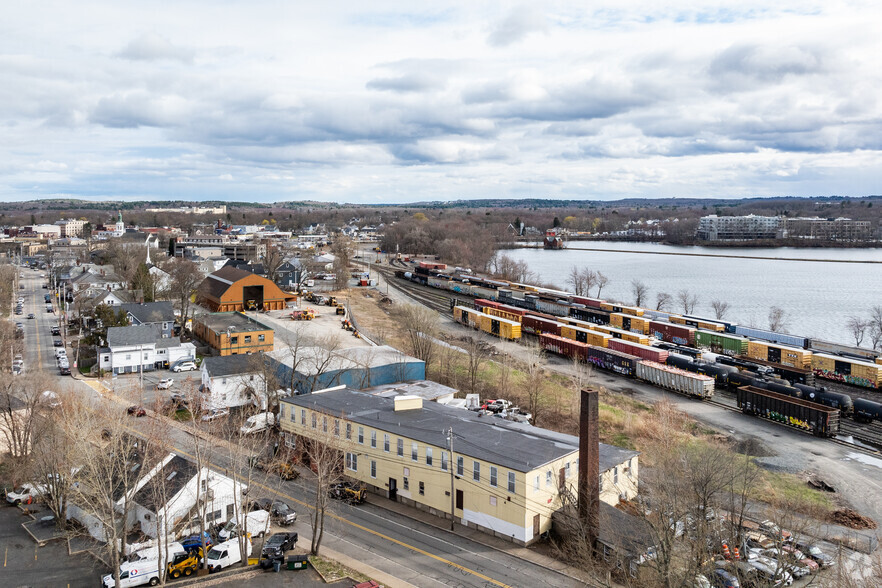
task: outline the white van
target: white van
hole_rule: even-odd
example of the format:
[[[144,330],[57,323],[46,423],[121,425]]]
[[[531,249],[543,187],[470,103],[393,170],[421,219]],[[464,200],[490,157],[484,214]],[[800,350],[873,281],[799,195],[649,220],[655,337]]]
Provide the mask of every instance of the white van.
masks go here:
[[[121,588],[126,588],[135,586],[148,585],[154,586],[160,583],[159,565],[157,560],[143,560],[135,562],[126,562],[120,565],[120,584]],[[113,574],[108,574],[102,577],[102,585],[106,588],[114,588],[115,582]]]
[[[173,542],[168,544],[167,555],[164,547],[160,546],[149,547],[136,551],[128,556],[128,562],[149,561],[163,559],[167,561],[172,561],[176,555],[181,554],[186,552],[182,544],[178,542]],[[161,559],[159,553],[160,547],[162,547],[163,556]]]
[[[247,533],[252,537],[261,537],[269,531],[270,525],[270,513],[265,510],[256,510],[246,514],[247,524]],[[225,541],[237,536],[239,532],[240,524],[231,518],[218,533],[218,536],[221,541]]]
[[[232,565],[241,562],[242,556],[238,537],[213,546],[206,556],[206,565],[210,572],[214,572]],[[252,545],[250,539],[245,539],[246,551],[245,558],[249,557],[252,552]]]
[[[263,431],[271,427],[275,426],[275,415],[270,412],[265,412],[249,417],[239,431],[240,435],[247,435]]]

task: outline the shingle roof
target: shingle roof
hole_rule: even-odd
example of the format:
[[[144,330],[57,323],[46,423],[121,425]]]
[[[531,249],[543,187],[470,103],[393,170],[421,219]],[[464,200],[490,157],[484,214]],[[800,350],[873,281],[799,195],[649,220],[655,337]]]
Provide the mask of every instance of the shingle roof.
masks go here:
[[[136,318],[141,323],[173,322],[175,318],[172,302],[165,301],[137,304],[125,304],[119,305],[123,310]]]
[[[228,376],[254,373],[262,369],[261,362],[265,360],[263,354],[253,355],[243,355],[235,355],[216,357],[205,357],[203,360],[203,365],[211,377],[223,377]]]
[[[578,438],[535,427],[530,427],[496,418],[479,415],[475,412],[449,407],[432,402],[423,402],[423,408],[395,412],[393,399],[373,396],[347,388],[325,392],[287,397],[283,401],[297,406],[340,416],[354,422],[438,447],[447,447],[446,430],[453,429],[455,451],[467,456],[491,462],[515,471],[528,472],[577,451],[579,447]],[[600,470],[605,471],[637,455],[636,452],[600,443]]]
[[[141,325],[137,326],[115,327],[109,327],[107,333],[107,347],[141,345],[147,345],[154,344],[160,338],[160,334],[157,328],[153,325]]]
[[[147,483],[134,494],[133,501],[151,512],[156,513],[157,509],[156,499],[169,501],[177,495],[197,473],[197,467],[182,457],[175,455],[160,471],[155,473]],[[159,505],[160,509],[166,505]]]
[[[228,265],[208,275],[199,288],[200,294],[210,298],[219,299],[233,283],[244,278],[252,275],[251,273]]]

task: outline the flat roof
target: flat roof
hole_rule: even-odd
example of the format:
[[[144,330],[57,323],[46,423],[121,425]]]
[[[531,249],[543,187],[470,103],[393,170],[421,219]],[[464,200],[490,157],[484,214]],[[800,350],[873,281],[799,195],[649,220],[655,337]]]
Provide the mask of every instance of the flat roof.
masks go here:
[[[235,332],[272,331],[272,327],[266,325],[237,312],[225,312],[221,313],[211,313],[200,316],[196,320],[204,325],[209,329],[218,333],[225,332],[229,327]]]
[[[419,380],[419,381],[400,383],[394,383],[370,387],[362,390],[365,393],[389,398],[400,395],[418,396],[426,400],[435,400],[441,397],[455,394],[458,390],[429,380]]]
[[[482,415],[475,412],[449,407],[432,402],[423,403],[422,409],[394,411],[394,399],[375,396],[347,388],[340,388],[311,394],[292,396],[282,399],[286,403],[336,416],[396,435],[439,447],[447,447],[447,430],[453,429],[454,452],[493,463],[511,470],[529,472],[578,451],[579,443],[578,437]],[[639,454],[637,452],[600,443],[600,471],[606,471]]]

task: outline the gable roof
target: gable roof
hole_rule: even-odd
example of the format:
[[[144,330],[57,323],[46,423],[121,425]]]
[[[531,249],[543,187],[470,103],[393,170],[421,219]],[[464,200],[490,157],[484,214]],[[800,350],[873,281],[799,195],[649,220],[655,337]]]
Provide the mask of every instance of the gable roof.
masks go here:
[[[156,340],[160,338],[159,330],[153,325],[140,325],[136,326],[116,327],[109,327],[107,331],[107,343],[108,347],[121,346],[144,345],[150,345],[155,344]]]
[[[261,363],[265,360],[262,354],[256,355],[240,355],[236,355],[213,357],[204,357],[202,366],[208,371],[209,376],[214,377],[222,377],[234,375],[249,374],[259,372],[262,367]]]
[[[253,275],[249,272],[226,264],[224,267],[208,275],[199,288],[200,293],[204,296],[219,300],[231,285],[237,281]]]
[[[153,302],[137,304],[121,304],[120,308],[134,317],[141,323],[174,322],[175,316],[171,301],[161,301],[159,302]]]
[[[157,510],[166,506],[165,504],[157,505],[156,501],[164,498],[167,504],[188,484],[197,473],[197,467],[187,460],[175,454],[172,459],[168,460],[161,469],[154,474],[133,496],[133,501],[155,514]]]

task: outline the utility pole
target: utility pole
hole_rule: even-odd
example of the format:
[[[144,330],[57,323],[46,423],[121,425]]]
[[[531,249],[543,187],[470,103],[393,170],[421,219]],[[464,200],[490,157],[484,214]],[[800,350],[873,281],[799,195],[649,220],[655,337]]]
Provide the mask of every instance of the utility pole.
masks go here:
[[[450,477],[451,514],[451,531],[455,530],[455,487],[454,489],[455,481],[454,467],[453,446],[453,434],[452,427],[450,427],[447,433],[448,447],[450,455],[449,463]]]

